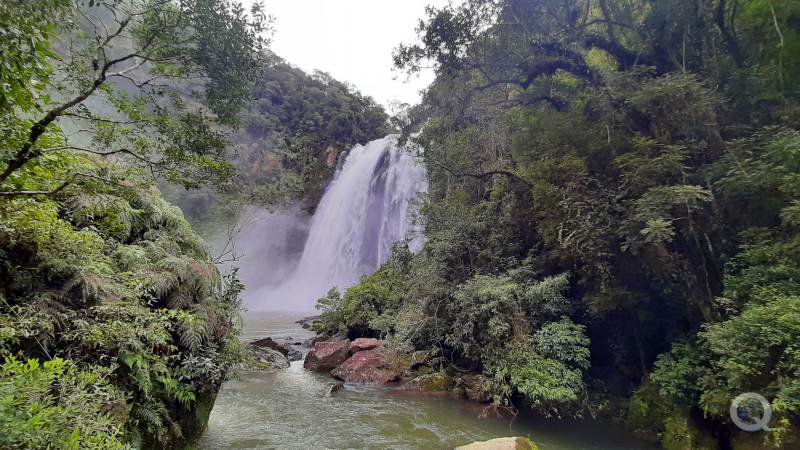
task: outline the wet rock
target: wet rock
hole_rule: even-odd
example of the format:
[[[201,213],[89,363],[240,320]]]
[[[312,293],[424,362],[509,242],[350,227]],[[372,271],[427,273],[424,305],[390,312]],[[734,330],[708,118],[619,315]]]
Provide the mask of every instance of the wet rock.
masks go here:
[[[244,369],[250,370],[285,369],[289,367],[289,359],[282,353],[267,347],[261,347],[250,345],[248,348],[248,353],[245,358]]]
[[[265,348],[269,348],[279,352],[286,356],[289,361],[296,361],[302,359],[302,353],[298,350],[292,347],[289,343],[276,340],[271,337],[260,339],[252,342],[251,345],[256,347]]]
[[[302,360],[303,356],[302,352],[294,348],[290,347],[288,349],[288,353],[287,357],[289,361],[297,361]]]
[[[347,382],[355,383],[376,384],[385,384],[398,379],[400,375],[399,370],[391,367],[387,364],[385,353],[381,348],[378,347],[370,350],[362,351],[356,353],[345,361],[338,367],[331,371],[332,376]]]
[[[251,342],[252,346],[264,348],[269,348],[278,351],[284,355],[284,356],[288,356],[288,350],[285,345],[281,344],[276,341],[271,337],[268,337]]]
[[[539,450],[539,447],[533,442],[527,438],[523,437],[508,437],[506,438],[502,438],[492,439],[487,441],[477,442],[468,445],[457,447],[456,450]]]
[[[490,388],[490,380],[486,377],[480,374],[468,374],[461,377],[460,382],[468,399],[480,402],[487,402],[491,401],[492,395]]]
[[[350,346],[350,342],[346,340],[342,341],[330,341],[316,342],[312,350],[307,353],[303,366],[307,369],[321,371],[328,371],[337,367],[344,362],[347,358]]]
[[[331,385],[326,395],[327,396],[332,396],[339,392],[344,390],[344,383],[336,383],[332,385]]]
[[[379,340],[374,338],[356,338],[350,345],[350,354],[353,354],[357,352],[368,350],[375,348],[379,345]]]
[[[450,390],[453,384],[453,379],[446,374],[441,372],[438,372],[419,376],[409,381],[402,386],[403,389],[419,390],[429,392],[446,392]]]

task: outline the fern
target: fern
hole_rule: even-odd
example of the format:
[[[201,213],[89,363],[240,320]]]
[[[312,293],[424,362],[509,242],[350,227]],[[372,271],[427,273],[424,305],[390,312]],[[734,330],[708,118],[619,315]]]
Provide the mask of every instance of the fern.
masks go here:
[[[168,415],[168,411],[166,407],[162,402],[150,399],[142,403],[134,403],[131,414],[145,429],[152,431],[160,432],[164,426],[164,420]]]
[[[194,353],[198,352],[201,347],[209,338],[209,330],[208,323],[201,317],[195,314],[187,312],[183,312],[179,317],[179,336],[181,344],[191,352]]]
[[[183,309],[193,304],[192,298],[186,295],[179,292],[173,292],[169,297],[167,304],[169,308],[174,309]]]
[[[91,224],[99,227],[103,231],[120,239],[127,239],[130,235],[137,212],[126,200],[115,195],[102,193],[94,194],[85,193],[76,196],[68,203],[69,209],[68,213],[77,225],[84,226]]]
[[[108,287],[109,281],[97,274],[89,272],[82,272],[75,275],[62,286],[62,297],[66,299],[76,297],[85,304],[98,302],[104,294],[108,291]]]

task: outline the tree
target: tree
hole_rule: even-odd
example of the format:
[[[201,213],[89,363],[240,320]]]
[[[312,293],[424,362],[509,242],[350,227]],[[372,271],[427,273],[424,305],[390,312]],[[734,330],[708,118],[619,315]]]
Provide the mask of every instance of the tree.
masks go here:
[[[15,1],[3,5],[2,18],[9,31],[0,45],[9,49],[20,42],[22,33],[31,33],[30,51],[3,52],[5,67],[18,69],[0,71],[0,83],[9,87],[2,103],[2,122],[12,138],[5,141],[0,155],[4,164],[0,176],[3,196],[50,194],[64,183],[71,183],[84,174],[68,174],[67,178],[40,185],[42,180],[23,171],[30,162],[52,153],[79,152],[112,162],[122,160],[186,185],[196,185],[198,179],[230,177],[230,171],[225,160],[225,135],[214,124],[236,124],[238,110],[249,97],[249,87],[264,65],[265,36],[270,23],[258,2],[247,15],[240,6],[225,0],[196,0],[182,2],[139,0],[123,3],[97,0],[88,2],[50,1],[31,15],[29,2]],[[64,37],[64,48],[50,50],[47,41],[56,31]],[[61,29],[42,24],[62,23]]]

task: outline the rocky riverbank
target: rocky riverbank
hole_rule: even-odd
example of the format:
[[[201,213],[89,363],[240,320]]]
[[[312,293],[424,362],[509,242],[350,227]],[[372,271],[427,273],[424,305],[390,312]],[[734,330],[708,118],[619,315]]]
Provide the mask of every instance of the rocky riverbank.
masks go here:
[[[431,351],[418,351],[407,353],[387,348],[386,343],[372,338],[359,338],[352,341],[345,339],[332,338],[324,340],[316,340],[304,359],[304,368],[311,370],[330,373],[333,378],[349,383],[395,386],[402,390],[409,390],[448,395],[457,399],[466,399],[487,404],[493,400],[489,379],[478,373],[456,373],[452,370],[446,370],[442,360]]]

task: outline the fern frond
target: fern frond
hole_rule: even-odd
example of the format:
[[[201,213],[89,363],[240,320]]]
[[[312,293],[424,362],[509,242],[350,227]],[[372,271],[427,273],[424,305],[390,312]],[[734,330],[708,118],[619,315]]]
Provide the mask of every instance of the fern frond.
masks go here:
[[[179,337],[182,345],[194,353],[200,350],[203,344],[208,340],[209,334],[209,329],[208,324],[205,319],[195,314],[189,313],[185,313],[180,316],[179,321]]]
[[[167,302],[167,306],[172,309],[182,309],[190,306],[193,302],[191,297],[186,295],[179,292],[173,292],[169,297]]]
[[[109,281],[97,274],[90,272],[79,272],[64,284],[61,291],[63,298],[73,298],[77,297],[82,303],[93,303],[99,301],[102,296],[108,289]]]

